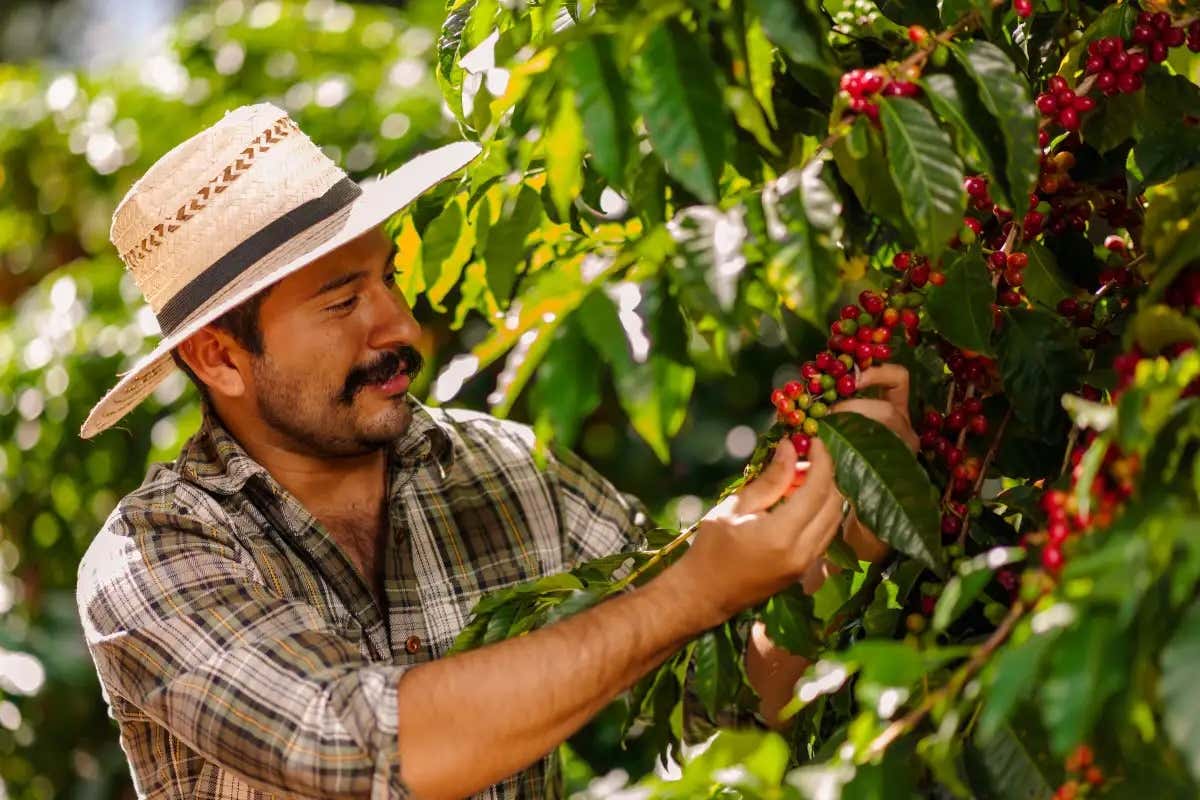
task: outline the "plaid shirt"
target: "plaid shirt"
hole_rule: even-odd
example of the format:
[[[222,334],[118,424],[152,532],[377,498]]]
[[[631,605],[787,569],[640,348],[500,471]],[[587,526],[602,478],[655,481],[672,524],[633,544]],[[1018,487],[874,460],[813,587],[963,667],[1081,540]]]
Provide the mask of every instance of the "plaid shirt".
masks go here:
[[[116,720],[139,797],[170,798],[370,797],[376,799],[410,797],[397,756],[397,681],[406,668],[444,655],[481,594],[569,568],[576,562],[634,547],[647,520],[639,505],[570,453],[552,454],[544,471],[533,462],[533,433],[525,426],[462,410],[428,409],[412,400],[413,423],[389,453],[388,507],[391,529],[386,546],[383,589],[386,608],[320,524],[241,447],[210,412],[174,464],[153,464],[143,484],[119,503],[84,557],[79,570],[78,603],[87,641],[111,715]],[[542,796],[549,757],[476,796],[492,799]]]

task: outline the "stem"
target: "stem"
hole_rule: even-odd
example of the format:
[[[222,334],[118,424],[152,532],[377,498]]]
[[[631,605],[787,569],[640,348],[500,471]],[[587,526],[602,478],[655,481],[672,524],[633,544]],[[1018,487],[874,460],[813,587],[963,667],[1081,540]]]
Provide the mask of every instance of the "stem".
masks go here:
[[[995,437],[992,441],[981,465],[979,474],[972,488],[971,496],[975,497],[979,495],[984,480],[991,463],[996,455],[1007,426],[1013,415],[1013,410],[1011,404],[1006,411],[996,431]],[[970,523],[970,514],[963,521],[963,525],[958,538],[958,544],[964,543],[967,535]]]
[[[922,702],[902,718],[894,722],[870,743],[867,750],[867,759],[872,760],[880,756],[889,746],[906,733],[911,732],[938,703],[959,691],[985,664],[998,647],[1007,639],[1016,623],[1025,612],[1025,604],[1018,600],[998,627],[941,689],[926,695]]]
[[[658,550],[643,564],[632,571],[624,578],[615,583],[609,591],[614,594],[622,590],[673,551],[679,547],[697,530],[699,522],[695,522],[679,533],[680,534]]]

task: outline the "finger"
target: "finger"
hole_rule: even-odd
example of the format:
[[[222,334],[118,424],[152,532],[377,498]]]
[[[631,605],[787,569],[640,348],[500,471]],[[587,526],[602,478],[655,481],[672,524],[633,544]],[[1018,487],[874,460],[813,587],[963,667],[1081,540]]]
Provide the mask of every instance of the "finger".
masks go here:
[[[915,451],[919,444],[919,440],[906,413],[902,413],[888,401],[875,399],[861,398],[857,398],[840,402],[833,407],[834,411],[840,413],[849,412],[858,413],[881,423],[893,431],[904,441],[909,448]]]
[[[908,408],[910,385],[910,378],[907,369],[897,364],[884,364],[867,369],[860,374],[857,381],[857,388],[880,387],[884,390],[884,396],[886,400],[906,412]]]
[[[791,486],[795,474],[796,452],[789,439],[785,437],[777,444],[772,458],[760,474],[734,495],[736,499],[732,506],[732,512],[739,515],[755,513],[768,508],[783,496]]]
[[[887,400],[864,398],[855,398],[839,402],[831,408],[836,413],[851,412],[863,415],[894,429],[901,427],[904,420],[896,408]]]
[[[828,547],[839,530],[842,518],[842,504],[840,496],[831,494],[801,532],[796,544],[801,561],[806,565],[816,560]]]
[[[810,465],[804,485],[792,493],[776,512],[781,514],[785,524],[796,523],[812,515],[814,509],[828,497],[840,498],[833,480],[834,466],[828,451],[819,439],[814,439],[809,454]]]

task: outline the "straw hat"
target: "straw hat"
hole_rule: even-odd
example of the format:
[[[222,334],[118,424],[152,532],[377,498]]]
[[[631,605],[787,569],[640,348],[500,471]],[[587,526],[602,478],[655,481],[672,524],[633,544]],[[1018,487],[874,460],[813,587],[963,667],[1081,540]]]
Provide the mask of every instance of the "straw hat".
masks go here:
[[[87,439],[110,427],[153,391],[175,367],[171,350],[205,325],[267,287],[380,224],[431,187],[466,165],[481,152],[476,144],[457,142],[418,156],[385,177],[369,184],[357,185],[302,132],[283,110],[266,103],[237,108],[211,127],[178,145],[156,162],[130,190],[115,210],[110,237],[158,320],[164,336],[156,347],[133,366],[90,412],[80,432]]]

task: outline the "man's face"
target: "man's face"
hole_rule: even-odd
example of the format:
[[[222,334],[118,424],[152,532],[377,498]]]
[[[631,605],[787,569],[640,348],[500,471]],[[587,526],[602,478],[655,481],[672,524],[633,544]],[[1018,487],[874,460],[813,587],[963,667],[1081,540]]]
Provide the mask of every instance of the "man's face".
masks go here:
[[[380,449],[400,437],[409,428],[411,413],[405,401],[409,381],[421,367],[421,357],[413,347],[421,330],[401,294],[395,289],[391,241],[378,227],[277,283],[261,305],[259,317],[264,353],[252,359],[252,396],[262,421],[299,451],[323,457],[355,456]]]

